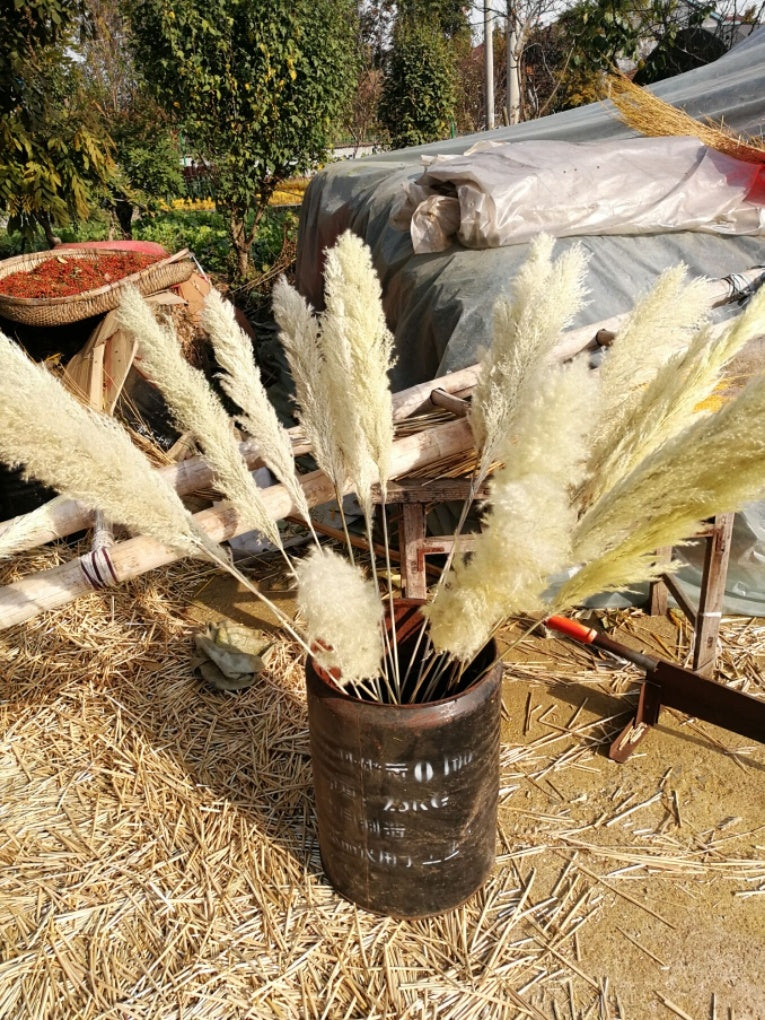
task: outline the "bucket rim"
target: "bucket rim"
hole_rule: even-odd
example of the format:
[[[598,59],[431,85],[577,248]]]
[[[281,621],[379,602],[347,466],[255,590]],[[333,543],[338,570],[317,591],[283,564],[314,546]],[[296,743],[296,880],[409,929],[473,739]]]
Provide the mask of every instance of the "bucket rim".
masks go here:
[[[322,697],[332,698],[349,705],[358,706],[360,710],[370,709],[376,711],[391,710],[397,713],[403,710],[412,710],[441,709],[455,702],[463,700],[470,695],[477,696],[483,693],[483,689],[497,682],[495,675],[498,671],[501,679],[503,661],[498,652],[496,641],[492,638],[474,657],[473,662],[477,661],[487,652],[490,657],[487,666],[479,677],[462,690],[443,698],[424,702],[392,703],[363,699],[350,694],[337,685],[325,669],[317,664],[312,656],[307,658],[305,667],[306,679],[309,685],[313,682],[317,689],[317,694]]]

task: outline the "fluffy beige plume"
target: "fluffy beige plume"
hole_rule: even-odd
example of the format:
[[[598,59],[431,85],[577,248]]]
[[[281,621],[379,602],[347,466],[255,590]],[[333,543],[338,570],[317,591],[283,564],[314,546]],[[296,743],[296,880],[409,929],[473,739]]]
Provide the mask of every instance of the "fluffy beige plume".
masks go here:
[[[510,614],[540,608],[551,576],[571,563],[570,540],[576,521],[570,490],[581,480],[586,449],[585,429],[597,401],[597,379],[581,359],[568,366],[551,366],[537,374],[537,387],[530,387],[516,418],[514,431],[502,438],[496,453],[503,463],[490,482],[489,509],[470,559],[457,562],[445,584],[440,588],[427,611],[432,641],[437,651],[446,651],[462,661],[470,660],[486,642],[497,625]]]
[[[708,324],[698,329],[686,350],[675,354],[627,406],[616,434],[610,436],[608,449],[595,448],[590,459],[592,473],[585,486],[581,502],[586,506],[601,497],[663,443],[689,425],[698,413],[698,405],[712,395],[722,378],[726,365],[752,339],[762,333],[765,326],[765,291],[760,290],[741,313],[716,337]]]
[[[297,606],[316,660],[326,670],[338,669],[341,677],[337,682],[344,685],[351,682],[381,676],[383,646],[381,625],[383,609],[376,586],[344,558],[325,548],[315,548],[297,564]]]
[[[0,418],[0,459],[9,464],[24,464],[27,474],[58,490],[62,495],[101,510],[109,520],[123,524],[136,534],[145,534],[184,555],[212,554],[218,560],[223,552],[198,528],[175,492],[132,443],[127,433],[113,420],[80,404],[43,366],[35,364],[10,340],[0,333],[0,401],[4,410]]]
[[[594,475],[610,450],[623,440],[629,442],[631,423],[636,405],[640,403],[642,388],[653,381],[674,354],[686,348],[694,335],[706,321],[708,309],[708,284],[703,280],[686,281],[686,267],[680,265],[664,272],[651,290],[636,303],[627,321],[619,332],[600,367],[602,393],[601,416],[593,432],[590,459]],[[593,494],[587,493],[584,498],[591,499]]]
[[[492,462],[497,459],[496,448],[502,437],[512,426],[513,417],[524,399],[522,392],[557,342],[561,332],[581,308],[585,297],[584,281],[587,259],[583,248],[576,244],[554,262],[551,257],[554,240],[546,235],[540,235],[532,244],[529,256],[513,283],[512,301],[502,299],[494,306],[492,344],[481,364],[481,373],[472,397],[470,421],[477,449],[482,452],[478,476],[479,481],[485,477]]]
[[[580,521],[573,538],[573,562],[584,565],[560,590],[555,608],[576,604],[595,593],[652,578],[663,569],[652,565],[656,549],[677,544],[692,537],[701,521],[712,515],[737,509],[744,503],[760,496],[765,488],[765,377],[759,377],[714,415],[699,418],[640,463],[637,468],[590,508]]]
[[[142,365],[163,394],[174,418],[181,430],[193,433],[213,472],[216,484],[232,505],[241,522],[265,535],[277,548],[281,548],[281,540],[277,526],[267,513],[260,492],[239,452],[228,415],[201,372],[191,366],[182,355],[174,330],[158,323],[151,309],[135,287],[125,291],[118,313],[120,325],[138,340]]]
[[[319,324],[311,307],[284,278],[280,277],[274,286],[272,298],[273,313],[280,330],[280,336],[291,371],[296,390],[297,416],[312,447],[314,457],[319,467],[332,481],[337,491],[342,493],[349,474],[341,452],[334,440],[334,426],[326,365],[321,349]]]
[[[296,476],[291,440],[280,422],[263,385],[258,367],[255,363],[250,340],[237,324],[233,306],[222,298],[218,291],[213,289],[205,300],[200,323],[210,336],[218,363],[223,370],[220,377],[223,390],[244,412],[239,419],[246,430],[258,441],[262,459],[287,489],[299,513],[306,521],[310,521],[310,513],[304,492]]]
[[[387,327],[383,308],[381,287],[372,263],[371,251],[363,241],[349,230],[339,237],[334,248],[328,252],[325,267],[325,311],[322,317],[325,356],[338,392],[335,396],[346,404],[351,448],[356,453],[348,458],[358,465],[356,473],[365,481],[368,476],[376,477],[384,489],[389,475],[393,435],[392,402],[388,374],[392,365],[393,337]],[[367,491],[358,494],[368,502]],[[360,436],[364,442],[358,450]],[[372,465],[363,463],[370,457]]]

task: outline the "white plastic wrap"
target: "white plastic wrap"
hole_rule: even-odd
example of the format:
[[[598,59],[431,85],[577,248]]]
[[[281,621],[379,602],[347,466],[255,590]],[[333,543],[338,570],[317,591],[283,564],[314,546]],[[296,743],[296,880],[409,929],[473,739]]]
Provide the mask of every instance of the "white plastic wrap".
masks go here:
[[[323,253],[345,229],[352,229],[369,244],[383,285],[386,314],[395,338],[396,364],[392,372],[393,389],[401,389],[474,363],[491,336],[493,304],[504,295],[529,254],[526,243],[479,249],[453,244],[440,254],[414,254],[409,229],[414,202],[399,230],[392,225],[392,214],[402,198],[422,178],[424,156],[431,173],[446,155],[462,161],[466,150],[488,140],[517,146],[533,143],[605,143],[618,199],[630,200],[621,156],[635,137],[608,103],[597,103],[485,133],[330,165],[312,179],[302,206],[296,278],[301,293],[319,309],[323,299]],[[555,245],[556,257],[580,242],[590,256],[587,281],[591,299],[571,323],[575,328],[627,311],[667,268],[684,262],[692,277],[718,278],[763,264],[763,236],[666,228],[636,237],[624,232],[564,238]],[[758,136],[765,125],[765,28],[759,28],[751,37],[715,62],[658,83],[650,90],[698,119],[724,123],[732,132]],[[765,616],[765,504],[752,504],[737,514],[726,591],[725,611]],[[439,181],[415,196],[434,199],[433,222],[439,221],[444,238],[452,236],[459,224],[460,210],[454,187]],[[701,550],[678,549],[690,563],[681,576],[690,596],[699,574]],[[454,228],[439,217],[444,206],[456,216]],[[587,180],[587,196],[591,197],[594,185]],[[447,521],[437,532],[450,530]]]
[[[409,228],[415,254],[444,251],[455,238],[467,248],[480,249],[525,243],[543,231],[557,237],[614,234],[649,234],[691,230],[732,235],[765,235],[765,166],[737,160],[710,149],[693,137],[639,138],[580,143],[552,140],[508,142],[481,141],[461,155],[424,156],[428,170],[414,182],[405,183],[406,200],[393,215],[396,227]]]

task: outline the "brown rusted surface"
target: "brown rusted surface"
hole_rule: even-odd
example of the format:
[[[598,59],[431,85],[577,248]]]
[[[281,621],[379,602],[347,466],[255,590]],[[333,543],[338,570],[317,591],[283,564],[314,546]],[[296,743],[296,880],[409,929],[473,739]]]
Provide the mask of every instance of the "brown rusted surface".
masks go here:
[[[310,660],[306,667],[310,740],[320,847],[325,873],[337,892],[368,910],[399,917],[418,917],[440,913],[459,905],[483,884],[494,864],[498,790],[501,663],[495,661],[494,645],[484,650],[475,665],[476,682],[454,696],[426,704],[394,705],[359,700],[342,693]],[[399,633],[416,639],[420,620],[415,605],[399,623]]]
[[[633,727],[641,727],[639,738],[628,738],[626,729],[612,745],[610,756],[616,761],[624,761],[637,743],[645,734],[642,727],[656,725],[661,706],[670,707],[765,744],[765,702],[676,665],[651,657],[612,640],[598,632],[592,640],[592,644],[638,665],[647,671]]]

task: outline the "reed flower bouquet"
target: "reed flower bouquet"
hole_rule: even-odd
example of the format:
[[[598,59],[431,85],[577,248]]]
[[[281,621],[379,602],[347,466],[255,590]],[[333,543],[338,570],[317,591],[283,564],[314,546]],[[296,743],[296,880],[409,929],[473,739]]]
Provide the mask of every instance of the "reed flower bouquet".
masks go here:
[[[749,340],[765,331],[765,290],[722,330],[711,327],[704,310],[703,286],[686,280],[683,267],[671,270],[639,301],[598,371],[583,359],[555,364],[550,353],[585,298],[586,257],[578,246],[553,260],[551,238],[539,237],[507,296],[493,310],[493,333],[472,398],[469,419],[476,451],[471,491],[457,529],[456,550],[423,611],[414,654],[400,662],[393,614],[394,589],[385,506],[395,434],[388,377],[393,347],[369,250],[359,238],[347,231],[327,254],[325,309],[318,315],[284,279],[274,288],[274,312],[295,383],[296,412],[319,468],[330,479],[341,508],[343,493],[354,491],[363,510],[369,550],[374,550],[375,505],[382,505],[382,565],[360,563],[347,528],[343,551],[320,544],[288,437],[268,400],[247,339],[229,307],[214,290],[207,300],[202,321],[215,349],[222,387],[239,409],[238,424],[258,441],[263,462],[280,481],[310,533],[311,549],[291,557],[239,451],[230,418],[202,375],[184,360],[171,326],[162,323],[137,292],[127,293],[120,310],[121,325],[139,340],[142,368],[162,391],[179,428],[193,434],[242,530],[254,528],[280,549],[296,589],[298,621],[283,619],[284,627],[346,692],[367,699],[397,702],[429,701],[461,686],[465,670],[507,617],[528,612],[561,612],[596,594],[654,578],[673,566],[657,560],[656,550],[685,541],[708,515],[735,509],[765,489],[765,378],[757,377],[713,414],[699,409],[720,383],[727,364]],[[210,538],[116,423],[81,406],[44,367],[32,364],[10,340],[0,335],[0,397],[6,410],[0,428],[0,458],[137,532],[149,534],[181,554],[210,558],[266,599]],[[488,479],[488,494],[470,555],[461,554],[458,538],[475,494]],[[6,532],[0,552],[12,552],[13,534]]]

